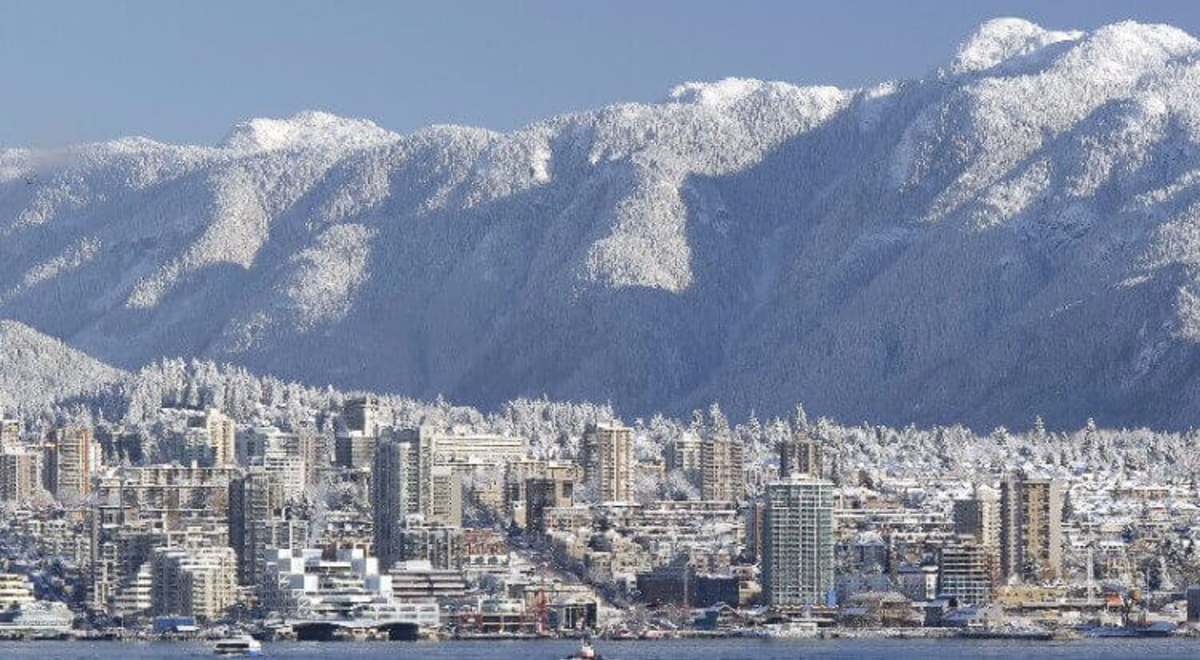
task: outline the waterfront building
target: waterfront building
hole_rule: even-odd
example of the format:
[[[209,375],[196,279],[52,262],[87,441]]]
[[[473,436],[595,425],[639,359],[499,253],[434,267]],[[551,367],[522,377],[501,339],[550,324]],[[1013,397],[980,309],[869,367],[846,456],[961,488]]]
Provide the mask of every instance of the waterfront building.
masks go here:
[[[799,607],[825,604],[829,593],[834,587],[834,555],[835,533],[833,518],[833,482],[795,474],[789,479],[769,484],[766,491],[764,518],[765,530],[763,566],[763,588],[768,604],[777,607]]]
[[[468,592],[468,585],[461,571],[434,568],[430,561],[421,559],[398,562],[390,572],[393,597],[401,601],[411,601],[461,598]]]
[[[190,616],[202,621],[212,621],[223,617],[237,600],[237,574],[236,557],[232,547],[217,547],[192,546],[155,548],[151,561],[152,583],[152,612],[159,616],[169,615]]]
[[[151,565],[147,563],[141,566],[133,575],[124,580],[112,598],[111,610],[114,615],[123,618],[129,618],[149,615],[153,608],[153,575]]]
[[[938,597],[955,597],[962,603],[970,605],[983,605],[991,601],[996,585],[994,581],[995,569],[993,562],[994,555],[973,536],[962,536],[943,545],[939,553],[938,578]]]
[[[693,568],[688,564],[687,557],[681,557],[668,564],[656,568],[648,572],[639,573],[636,578],[637,587],[640,601],[652,607],[671,605],[687,607],[691,606],[694,596],[696,576]]]
[[[75,615],[65,603],[54,601],[36,601],[11,610],[0,612],[0,638],[17,637],[32,639],[39,638],[58,638],[67,634],[73,627]]]
[[[897,570],[897,580],[900,593],[913,602],[925,602],[934,600],[937,596],[939,575],[939,568],[935,565],[904,565]]]
[[[33,588],[28,576],[24,574],[14,573],[0,573],[0,611],[13,609],[34,602]]]
[[[376,621],[414,623],[423,628],[436,628],[440,623],[440,610],[434,602],[398,602],[393,595],[392,575],[380,573],[378,560],[359,549],[339,550],[332,559],[326,558],[321,550],[313,548],[275,549],[269,552],[260,592],[260,600],[264,608],[284,617],[311,620]]]
[[[462,570],[464,563],[464,530],[460,527],[453,527],[436,524],[427,524],[418,516],[412,516],[396,531],[395,542],[394,561],[427,560],[435,569],[452,570]]]
[[[632,501],[633,459],[633,429],[613,424],[588,424],[583,440],[582,457],[586,481],[595,484],[601,502]]]
[[[1200,586],[1191,586],[1185,591],[1186,605],[1186,620],[1191,623],[1195,623],[1200,622]]]

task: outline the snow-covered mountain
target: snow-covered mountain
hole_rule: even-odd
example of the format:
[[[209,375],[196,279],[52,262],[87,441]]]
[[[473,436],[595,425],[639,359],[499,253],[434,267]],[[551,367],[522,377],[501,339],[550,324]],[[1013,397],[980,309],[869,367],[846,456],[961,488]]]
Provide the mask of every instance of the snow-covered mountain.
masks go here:
[[[127,375],[65,345],[61,342],[15,322],[0,321],[0,383],[0,409],[41,404],[77,397],[86,397],[102,391],[105,387],[122,381]]]
[[[625,416],[720,401],[730,413],[780,413],[802,400],[811,412],[853,421],[1027,425],[1039,412],[1052,425],[1080,425],[1089,415],[1106,425],[1191,426],[1200,411],[1200,42],[1172,27],[1123,23],[1088,32],[1055,32],[1018,19],[983,24],[941,68],[922,79],[853,90],[740,80],[680,85],[662,103],[617,105],[551,119],[508,134],[446,125],[399,136],[368,122],[315,113],[240,124],[216,147],[176,146],[135,138],[52,151],[0,150],[0,313],[117,367],[129,370],[163,356],[198,356],[312,383],[454,399],[486,406],[520,395],[611,401]]]

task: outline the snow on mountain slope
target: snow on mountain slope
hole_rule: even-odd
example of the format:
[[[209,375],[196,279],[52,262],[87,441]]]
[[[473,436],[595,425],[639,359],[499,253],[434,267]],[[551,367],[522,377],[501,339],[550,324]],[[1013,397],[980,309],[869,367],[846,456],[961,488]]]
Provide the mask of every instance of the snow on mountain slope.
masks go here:
[[[0,372],[4,377],[0,379],[0,410],[10,409],[64,399],[73,396],[93,394],[124,376],[122,372],[99,362],[57,340],[39,333],[24,325],[9,321],[0,321]]]
[[[0,151],[0,318],[13,318],[108,363],[131,369],[163,356],[198,356],[313,383],[451,398],[487,406],[522,394],[611,401],[626,415],[722,402],[731,413],[780,413],[802,400],[810,411],[853,421],[1026,425],[1039,412],[1051,424],[1103,423],[1187,427],[1198,417],[1200,297],[1200,42],[1172,27],[1121,23],[1086,32],[1048,30],[1019,19],[998,19],[967,38],[948,64],[924,78],[855,91],[736,79],[679,85],[660,103],[619,105],[550,119],[511,133],[442,125],[406,135],[322,113],[242,123],[217,147],[170,146],[138,138],[52,151]]]

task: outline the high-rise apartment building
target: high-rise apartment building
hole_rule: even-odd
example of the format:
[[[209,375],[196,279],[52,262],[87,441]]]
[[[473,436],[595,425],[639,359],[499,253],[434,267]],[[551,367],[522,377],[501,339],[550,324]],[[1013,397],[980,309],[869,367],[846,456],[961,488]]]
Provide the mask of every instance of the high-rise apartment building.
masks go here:
[[[0,501],[20,501],[29,500],[43,485],[43,454],[34,451],[13,447],[0,453]]]
[[[234,551],[228,547],[161,547],[154,550],[151,562],[152,586],[152,611],[157,615],[174,615],[191,616],[203,621],[212,621],[223,617],[237,600],[236,561]]]
[[[90,599],[94,606],[101,607],[112,600],[121,584],[132,578],[151,557],[154,548],[188,545],[229,546],[229,508],[230,485],[239,472],[235,467],[206,468],[174,465],[109,468],[96,478],[96,497],[91,499],[88,514],[91,534],[89,543]]]
[[[94,442],[91,427],[73,427],[53,430],[45,447],[43,471],[46,489],[63,503],[80,503],[87,497],[91,489],[91,476],[99,467],[99,445]]]
[[[600,500],[604,502],[632,501],[633,449],[633,432],[631,428],[610,424],[589,424],[585,432],[582,450],[582,462],[585,472],[585,481],[595,484]]]
[[[804,474],[817,478],[822,477],[822,467],[820,445],[816,439],[806,434],[799,434],[795,438],[779,443],[779,458],[780,478],[786,479],[793,474]]]
[[[1000,496],[996,490],[985,486],[978,486],[970,498],[955,500],[953,506],[954,533],[961,537],[973,539],[973,550],[985,554],[984,562],[990,572],[990,583],[995,585],[999,581],[1001,536]]]
[[[938,595],[955,597],[964,604],[973,605],[982,605],[990,602],[995,586],[995,554],[990,547],[983,544],[974,536],[967,534],[950,541],[941,547],[939,555],[938,582]]]
[[[993,548],[998,552],[1000,545],[1001,518],[1000,513],[1000,496],[995,490],[986,486],[979,486],[971,498],[955,500],[953,506],[954,530],[956,534],[973,536],[982,546]]]
[[[249,468],[230,482],[229,503],[229,542],[237,557],[239,582],[244,585],[257,585],[266,561],[267,548],[289,548],[304,544],[307,539],[307,527],[304,521],[292,516],[288,504],[290,497],[287,475],[259,465]]]
[[[410,515],[424,512],[423,504],[432,496],[432,485],[425,486],[426,481],[431,475],[427,454],[423,454],[420,434],[393,434],[378,445],[372,472],[371,498],[372,497],[376,554],[384,567],[390,567],[396,559],[396,535],[398,527]]]
[[[350,399],[343,407],[343,416],[345,424],[348,430],[361,433],[370,436],[378,436],[380,431],[380,406],[378,397],[371,395]]]
[[[682,434],[667,444],[665,452],[665,462],[667,470],[675,470],[682,471],[691,480],[699,485],[702,466],[702,441],[698,435],[689,431]]]
[[[768,485],[765,499],[762,580],[766,601],[773,607],[797,607],[826,604],[828,593],[834,588],[834,554],[835,532],[833,517],[834,502],[832,482],[799,475]]]
[[[188,427],[185,433],[185,462],[195,461],[199,465],[203,467],[235,465],[237,461],[236,452],[236,423],[216,409],[209,409],[202,414],[194,415],[188,420]]]
[[[1001,577],[1005,579],[1016,578],[1027,581],[1050,581],[1062,577],[1062,549],[1063,541],[1062,526],[1065,491],[1063,482],[1051,479],[1033,478],[1020,472],[1006,474],[1001,480],[1000,507],[1000,551]]]
[[[20,420],[4,417],[0,417],[0,451],[14,450],[20,448],[22,433],[22,426]]]
[[[743,448],[741,442],[731,437],[722,435],[711,435],[703,439],[701,455],[702,471],[702,496],[704,500],[738,501],[743,499],[745,492],[745,481],[743,465]]]

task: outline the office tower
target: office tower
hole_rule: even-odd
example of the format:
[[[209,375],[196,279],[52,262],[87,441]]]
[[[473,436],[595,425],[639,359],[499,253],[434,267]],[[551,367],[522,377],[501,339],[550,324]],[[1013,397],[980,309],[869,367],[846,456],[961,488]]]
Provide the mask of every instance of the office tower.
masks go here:
[[[378,436],[380,429],[380,405],[377,397],[372,395],[350,399],[343,407],[343,414],[345,425],[349,431],[361,433],[368,436]]]
[[[429,525],[421,522],[419,517],[412,517],[397,530],[395,562],[418,560],[427,560],[434,569],[461,570],[464,559],[464,532],[462,528],[442,525]]]
[[[73,427],[53,431],[45,448],[43,469],[46,489],[62,503],[80,503],[90,494],[92,472],[99,468],[99,446],[93,442],[92,429],[85,427]]]
[[[432,466],[430,472],[430,490],[431,496],[426,520],[431,523],[453,526],[462,526],[463,512],[462,489],[462,474],[455,470],[451,466],[442,464]]]
[[[43,483],[43,455],[34,451],[13,447],[0,454],[0,501],[26,501],[39,491]]]
[[[177,615],[194,617],[199,620],[212,621],[221,618],[237,600],[236,561],[234,551],[228,547],[161,547],[154,550],[151,561],[152,587],[152,611],[159,616]]]
[[[1000,496],[994,489],[982,486],[976,489],[973,497],[954,501],[953,510],[954,530],[956,534],[974,536],[981,546],[993,548],[998,552],[1000,545]]]
[[[1062,524],[1064,497],[1064,486],[1061,481],[1031,477],[1020,472],[1012,472],[1001,479],[1000,510],[1001,523],[1000,536],[1000,570],[1002,579],[1016,578],[1027,581],[1048,581],[1058,579],[1062,574]]]
[[[702,496],[704,500],[739,501],[744,497],[745,483],[743,464],[743,448],[740,442],[730,436],[711,435],[702,441]]]
[[[798,434],[795,438],[779,443],[779,457],[780,477],[784,479],[790,477],[793,473],[804,474],[817,478],[821,477],[822,467],[820,446],[816,439],[804,434]]]
[[[791,478],[768,485],[765,500],[762,581],[767,603],[775,607],[795,607],[826,604],[828,594],[834,587],[834,558],[833,483],[798,474]]]
[[[585,481],[596,484],[599,497],[602,502],[628,501],[632,500],[633,432],[631,428],[610,424],[589,424],[584,434],[582,463],[585,471]]]
[[[995,584],[994,580],[996,573],[994,564],[995,556],[990,548],[980,543],[977,538],[971,535],[963,535],[946,543],[940,550],[939,557],[938,586],[938,595],[942,597],[953,596],[963,603],[970,605],[981,605],[990,602]]]
[[[545,534],[545,511],[550,508],[569,507],[573,505],[573,481],[564,479],[546,478],[531,478],[526,481],[525,491],[526,495],[525,520],[526,531],[535,534]]]
[[[378,398],[374,396],[365,396],[349,400],[343,407],[343,420],[345,428],[338,433],[335,439],[335,461],[337,465],[348,468],[361,469],[368,469],[372,467],[381,432],[380,411]]]
[[[582,479],[582,468],[576,463],[568,461],[546,461],[529,459],[507,463],[505,471],[505,513],[512,522],[521,527],[526,527],[529,521],[529,508],[531,501],[527,486],[534,480],[548,480],[554,482],[560,495],[568,501],[573,500],[575,484]]]
[[[758,563],[763,561],[766,538],[766,519],[765,515],[767,506],[765,501],[761,496],[748,503],[745,510],[746,522],[745,558],[752,563]]]
[[[337,465],[344,468],[361,469],[367,469],[371,467],[378,442],[378,436],[368,435],[359,431],[350,431],[345,433],[339,433],[335,439],[335,460]]]

